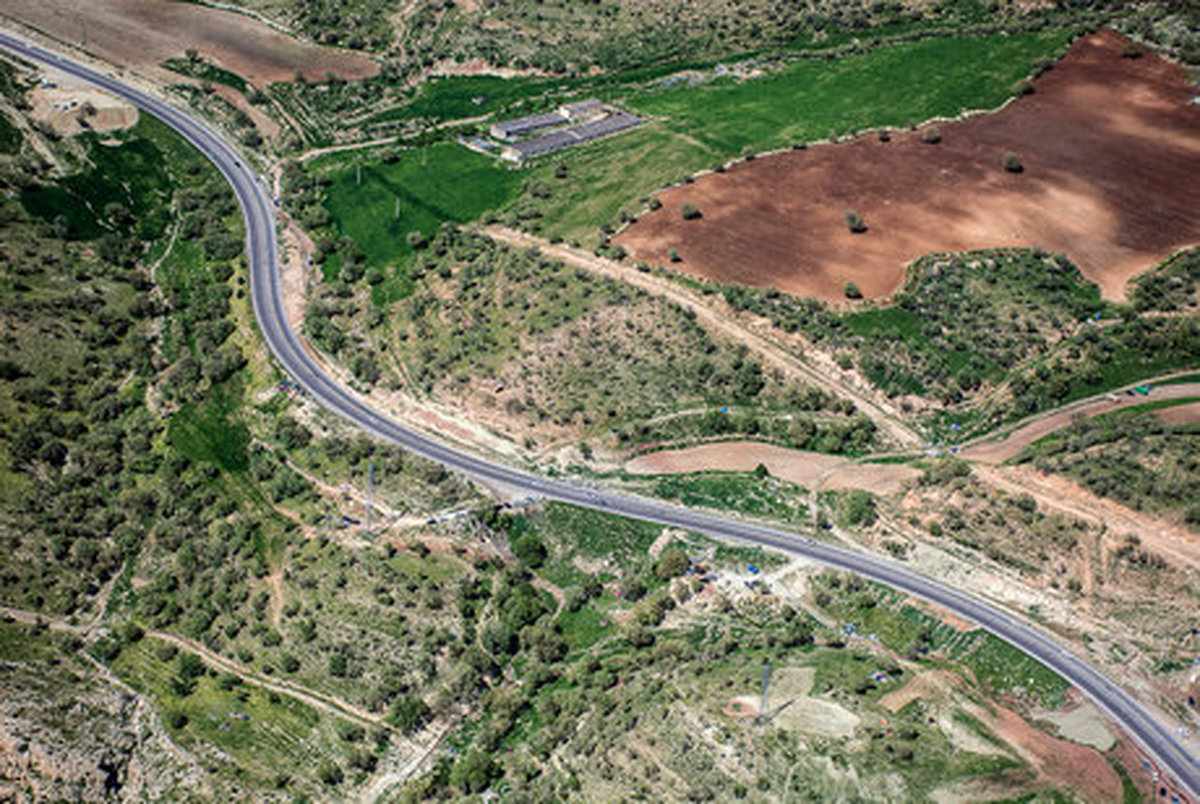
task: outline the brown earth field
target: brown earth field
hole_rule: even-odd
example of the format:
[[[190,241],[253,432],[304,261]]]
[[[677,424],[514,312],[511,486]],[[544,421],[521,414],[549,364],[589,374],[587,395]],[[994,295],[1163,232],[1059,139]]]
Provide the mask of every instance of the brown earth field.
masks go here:
[[[1156,415],[1163,422],[1171,425],[1200,423],[1200,402],[1194,402],[1157,411]]]
[[[322,81],[332,76],[350,81],[376,75],[379,65],[362,55],[302,42],[246,15],[209,8],[194,3],[151,0],[0,0],[0,15],[12,18],[50,37],[81,47],[103,60],[119,66],[154,71],[166,58],[183,57],[188,49],[194,49],[214,63],[261,87],[272,82],[294,80],[299,72],[307,79]]]
[[[847,458],[786,448],[757,442],[733,441],[711,443],[680,449],[658,451],[641,455],[624,464],[625,471],[635,475],[683,474],[704,471],[743,472],[753,471],[760,463],[774,476],[808,489],[819,488],[837,489],[860,488],[880,494],[891,494],[901,489],[905,483],[921,475],[919,470],[903,464],[880,464],[860,465]]]
[[[994,113],[940,125],[941,143],[927,144],[919,131],[896,132],[889,143],[867,134],[854,141],[765,156],[661,193],[662,209],[643,216],[616,239],[635,259],[665,265],[672,247],[682,256],[681,270],[721,282],[776,288],[792,294],[827,300],[843,300],[845,282],[855,282],[867,298],[887,297],[901,287],[909,261],[927,253],[1035,245],[1066,253],[1109,299],[1123,299],[1126,282],[1183,246],[1200,242],[1200,117],[1184,69],[1145,51],[1140,58],[1121,57],[1126,41],[1110,31],[1082,37],[1056,66],[1037,79],[1035,92]],[[848,209],[858,210],[869,228],[862,234],[849,233],[843,216]],[[1019,154],[1024,171],[1010,174],[1001,164],[1007,150]],[[682,220],[681,205],[695,203],[703,217],[690,221]]]

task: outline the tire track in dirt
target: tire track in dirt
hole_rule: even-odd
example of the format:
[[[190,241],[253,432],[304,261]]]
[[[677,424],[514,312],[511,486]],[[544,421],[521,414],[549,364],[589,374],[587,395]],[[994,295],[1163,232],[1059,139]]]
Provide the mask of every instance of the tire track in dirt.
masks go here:
[[[670,281],[648,273],[643,273],[563,244],[553,244],[541,238],[500,226],[490,226],[478,230],[481,234],[506,245],[537,250],[569,265],[612,280],[630,284],[651,295],[663,298],[695,313],[697,320],[707,329],[748,347],[774,368],[844,398],[848,398],[873,421],[885,437],[903,447],[919,447],[924,441],[899,416],[859,391],[821,372],[764,334],[755,332],[731,316],[718,311],[692,293]]]

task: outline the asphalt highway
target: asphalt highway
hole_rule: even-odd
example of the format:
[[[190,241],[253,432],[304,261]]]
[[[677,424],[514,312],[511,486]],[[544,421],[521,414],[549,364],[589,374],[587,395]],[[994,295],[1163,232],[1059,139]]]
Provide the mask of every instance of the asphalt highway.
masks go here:
[[[1200,762],[1173,733],[1119,686],[1043,633],[1000,608],[888,560],[843,547],[822,543],[782,530],[698,512],[670,504],[540,476],[476,456],[409,429],[378,412],[322,370],[304,348],[286,321],[278,268],[274,203],[261,179],[231,144],[197,118],[113,77],[6,33],[0,33],[0,46],[29,61],[40,62],[87,81],[131,103],[172,127],[211,160],[229,181],[239,201],[245,221],[252,302],[263,339],[282,366],[316,402],[368,432],[479,480],[535,496],[708,534],[718,538],[767,547],[858,574],[933,603],[974,622],[1059,673],[1117,721],[1159,765],[1158,769],[1176,780],[1194,798],[1200,798]]]

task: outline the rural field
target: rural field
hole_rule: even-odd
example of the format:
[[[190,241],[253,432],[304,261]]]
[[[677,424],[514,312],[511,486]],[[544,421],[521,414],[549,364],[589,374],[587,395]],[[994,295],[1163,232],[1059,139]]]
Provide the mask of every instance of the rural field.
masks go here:
[[[153,70],[168,59],[184,57],[188,50],[201,51],[219,66],[259,86],[278,81],[293,81],[299,74],[318,82],[334,77],[345,80],[361,79],[374,75],[379,67],[365,56],[305,44],[252,18],[191,3],[160,3],[153,0],[99,0],[83,4],[59,0],[31,4],[17,0],[1,0],[0,12],[52,37],[82,47],[110,63],[139,70]]]
[[[997,114],[894,133],[886,143],[872,133],[846,143],[769,156],[661,193],[662,208],[641,218],[616,239],[636,259],[673,267],[715,281],[776,288],[792,294],[830,301],[845,300],[847,283],[854,283],[865,298],[887,297],[901,286],[908,263],[924,254],[1031,244],[1067,254],[1108,299],[1124,299],[1126,282],[1180,248],[1200,241],[1200,222],[1190,211],[1200,207],[1200,108],[1188,102],[1193,93],[1185,71],[1150,54],[1130,59],[1120,37],[1106,32],[1080,39],[1065,58],[1033,82],[1033,91]],[[845,210],[857,210],[867,227],[861,234],[847,230]],[[686,221],[679,211],[685,202],[699,208],[701,218]],[[1019,172],[1004,169],[1004,156],[1011,151],[1019,160]],[[927,141],[935,127],[941,141]],[[672,266],[671,250],[682,259]]]
[[[1200,71],[1200,40],[1186,5],[809,2],[802,0],[312,0],[0,2],[0,21],[66,58],[48,71],[0,56],[0,675],[0,800],[429,801],[800,801],[1075,802],[1193,801],[1169,771],[1173,749],[1134,741],[1144,722],[1108,711],[1058,649],[1117,684],[1186,750],[1200,749],[1196,620],[1200,571]],[[480,142],[494,123],[592,98],[641,118],[639,127],[514,165]],[[227,146],[197,151],[163,122],[69,75],[78,57],[208,123]],[[1052,640],[1025,653],[963,615],[823,563],[835,548],[862,572],[931,594],[930,581],[970,594],[1016,629]],[[263,185],[265,197],[241,209],[225,176]],[[719,518],[733,541],[688,530]],[[410,431],[386,442],[375,413]],[[292,326],[302,348],[281,347],[282,325]]]

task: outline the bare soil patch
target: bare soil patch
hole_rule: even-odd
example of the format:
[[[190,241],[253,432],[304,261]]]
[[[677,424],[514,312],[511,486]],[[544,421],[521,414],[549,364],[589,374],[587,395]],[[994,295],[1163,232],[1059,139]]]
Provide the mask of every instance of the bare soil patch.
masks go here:
[[[1182,424],[1190,424],[1200,422],[1200,402],[1193,402],[1157,411],[1156,416],[1165,423],[1173,425]]]
[[[773,475],[805,488],[825,488],[836,489],[859,488],[886,495],[900,490],[904,483],[920,474],[918,470],[902,464],[857,464],[846,458],[747,441],[732,441],[707,444],[676,450],[664,450],[638,456],[625,464],[625,470],[633,474],[681,474],[705,471],[745,472],[754,470],[760,463]]]
[[[56,39],[76,45],[115,65],[158,72],[158,65],[168,58],[184,56],[187,49],[194,49],[214,63],[259,86],[278,81],[292,81],[299,73],[307,79],[323,80],[331,76],[353,81],[377,74],[379,65],[362,55],[302,42],[286,35],[251,17],[190,3],[155,0],[40,0],[34,4],[24,0],[0,0],[0,12]]]
[[[806,488],[816,488],[827,474],[852,462],[846,459],[823,454],[794,450],[763,443],[738,441],[708,444],[677,450],[667,450],[642,455],[628,462],[624,469],[633,474],[670,474],[706,471],[753,471],[759,463],[765,465],[771,474]]]
[[[855,282],[867,298],[887,297],[901,286],[908,262],[928,252],[1037,245],[1068,254],[1109,299],[1122,298],[1127,280],[1200,237],[1200,107],[1190,103],[1192,93],[1184,70],[1149,53],[1135,59],[1121,57],[1125,40],[1110,31],[1082,38],[1059,64],[1036,81],[1036,92],[992,114],[940,126],[940,144],[923,143],[920,132],[899,132],[887,144],[870,135],[852,142],[763,157],[661,193],[662,208],[641,218],[617,239],[636,259],[667,265],[669,248],[680,252],[682,270],[718,281],[766,287],[825,300],[843,300],[845,282]],[[862,213],[869,230],[850,234],[842,215],[848,208]],[[1009,173],[1001,165],[1006,151],[1019,153],[1025,172]],[[685,222],[680,211],[685,201],[697,205],[704,217]]]
[[[135,107],[85,83],[52,70],[44,73],[43,83],[28,94],[33,120],[47,125],[60,136],[72,136],[88,130],[104,133],[128,128],[137,124],[138,112]]]
[[[1030,764],[1041,777],[1070,790],[1077,792],[1083,801],[1120,801],[1122,790],[1121,780],[1103,755],[1092,748],[1052,737],[1030,725],[1018,713],[999,707],[989,711],[979,707],[971,712]]]
[[[921,476],[921,471],[911,466],[900,464],[882,464],[867,463],[863,464],[852,464],[839,468],[829,475],[821,488],[828,489],[865,489],[878,494],[887,495],[900,491],[907,482]]]
[[[1040,717],[1056,725],[1062,736],[1070,740],[1104,751],[1109,750],[1115,743],[1115,738],[1108,726],[1102,713],[1090,702],[1085,701],[1078,706],[1067,711],[1039,713]]]
[[[921,698],[939,699],[960,686],[961,679],[953,672],[946,670],[927,670],[914,675],[904,686],[891,690],[879,699],[879,705],[894,713],[898,712],[914,700]]]

